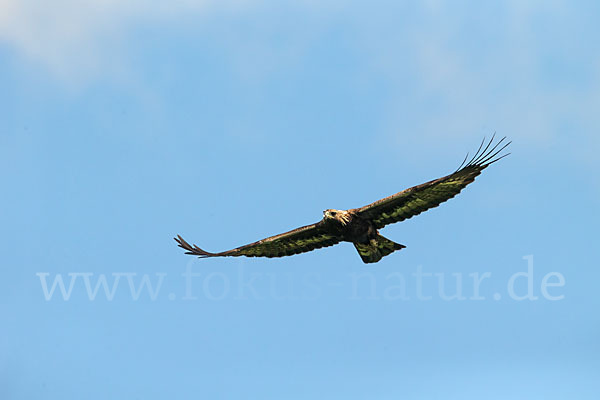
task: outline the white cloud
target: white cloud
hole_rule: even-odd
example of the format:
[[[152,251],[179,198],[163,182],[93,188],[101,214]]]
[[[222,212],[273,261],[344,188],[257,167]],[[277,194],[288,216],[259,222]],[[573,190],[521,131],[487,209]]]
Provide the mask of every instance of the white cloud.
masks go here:
[[[591,28],[594,22],[586,17],[585,7],[569,7],[569,3],[558,1],[529,6],[517,1],[504,4],[481,3],[475,10],[455,7],[451,2],[430,1],[427,7],[419,9],[418,23],[404,21],[404,29],[392,30],[379,20],[376,27],[368,21],[360,21],[359,26],[366,32],[371,32],[371,38],[365,42],[375,66],[394,83],[395,105],[390,106],[387,128],[391,137],[419,142],[452,144],[457,135],[479,137],[497,130],[500,135],[506,135],[522,144],[534,144],[540,148],[565,146],[564,151],[581,153],[581,148],[598,150],[599,139],[594,132],[600,128],[600,117],[596,111],[599,107],[600,75],[594,65],[600,65],[599,48],[583,27]],[[589,162],[597,163],[597,158],[588,157]],[[413,146],[403,142],[405,149]],[[577,144],[569,148],[570,141]],[[403,135],[408,130],[413,134]]]
[[[190,22],[187,16],[206,15],[217,10],[241,12],[267,4],[274,14],[266,13],[266,20],[257,21],[254,17],[265,18],[265,13],[247,13],[252,29],[242,23],[234,29],[225,27],[214,35],[229,52],[232,63],[240,75],[268,77],[278,65],[302,65],[305,50],[321,39],[320,32],[339,24],[351,32],[352,44],[369,66],[362,72],[371,76],[383,76],[393,94],[388,106],[390,136],[411,130],[411,140],[428,141],[443,140],[447,135],[481,136],[496,130],[501,134],[543,145],[554,145],[565,142],[560,136],[568,124],[582,127],[573,137],[585,138],[590,160],[595,159],[600,139],[588,132],[600,128],[597,110],[600,105],[600,74],[592,71],[600,71],[599,45],[585,31],[586,26],[591,29],[595,21],[586,14],[585,7],[564,1],[486,3],[458,6],[453,2],[434,0],[413,4],[367,6],[363,3],[353,2],[303,0],[290,11],[308,11],[298,17],[299,22],[290,24],[277,23],[279,8],[264,0],[176,0],[165,2],[142,0],[0,0],[0,46],[7,46],[36,65],[41,65],[70,83],[109,73],[119,75],[128,69],[127,50],[129,33],[143,24],[168,28]],[[414,147],[405,142],[403,148]]]
[[[122,40],[127,31],[139,23],[150,21],[162,21],[193,13],[199,13],[216,6],[221,8],[234,7],[244,7],[249,2],[241,0],[227,1],[205,0],[179,0],[164,2],[137,0],[57,0],[50,1],[26,0],[0,0],[0,46],[6,46],[27,59],[48,68],[55,74],[70,81],[98,73],[106,68],[119,68],[119,63],[114,58],[122,55]]]

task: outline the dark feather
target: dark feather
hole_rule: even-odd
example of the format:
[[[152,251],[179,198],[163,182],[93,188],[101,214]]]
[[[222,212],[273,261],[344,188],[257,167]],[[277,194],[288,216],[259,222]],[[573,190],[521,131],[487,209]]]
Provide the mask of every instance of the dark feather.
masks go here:
[[[178,243],[178,246],[186,250],[186,254],[195,255],[201,258],[211,257],[228,256],[269,257],[281,257],[306,252],[323,247],[331,246],[340,242],[341,238],[327,231],[322,221],[308,226],[301,227],[285,233],[263,239],[259,241],[230,250],[216,253],[211,253],[201,249],[197,246],[188,244],[179,234],[174,240]]]
[[[351,211],[364,218],[371,220],[377,229],[389,224],[405,220],[437,206],[455,196],[478,176],[485,168],[508,155],[496,156],[512,142],[504,143],[505,137],[492,146],[495,134],[484,148],[485,140],[467,164],[463,166],[463,162],[457,171],[449,175],[405,190],[360,208]]]

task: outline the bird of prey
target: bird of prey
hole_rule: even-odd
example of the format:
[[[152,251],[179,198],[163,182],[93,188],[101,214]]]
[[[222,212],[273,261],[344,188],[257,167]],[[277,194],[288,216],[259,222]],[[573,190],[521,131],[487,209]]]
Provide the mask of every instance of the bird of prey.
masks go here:
[[[334,245],[344,241],[353,243],[364,263],[374,263],[395,251],[406,247],[386,238],[379,234],[378,230],[389,224],[405,220],[437,206],[455,196],[486,168],[490,165],[510,154],[498,155],[512,142],[505,142],[505,137],[493,145],[494,135],[486,144],[484,139],[473,157],[467,162],[468,154],[456,171],[449,175],[402,191],[359,208],[346,210],[328,209],[324,211],[322,221],[302,227],[227,251],[211,253],[188,243],[179,234],[174,240],[189,254],[202,258],[231,256],[264,257],[282,257],[311,251],[320,248]]]

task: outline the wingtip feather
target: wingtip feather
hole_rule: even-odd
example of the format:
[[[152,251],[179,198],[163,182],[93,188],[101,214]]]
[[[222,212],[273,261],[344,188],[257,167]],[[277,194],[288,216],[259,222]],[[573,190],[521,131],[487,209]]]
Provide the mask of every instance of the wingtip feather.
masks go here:
[[[182,248],[182,249],[186,250],[185,254],[198,256],[200,258],[205,258],[215,256],[215,254],[205,251],[200,248],[196,245],[191,245],[186,241],[178,234],[177,237],[173,239],[178,243],[178,247]]]
[[[504,142],[507,138],[506,136],[502,138],[494,144],[493,144],[496,134],[494,133],[488,143],[483,148],[483,141],[475,154],[466,165],[459,167],[459,170],[472,167],[483,169],[492,164],[511,154],[511,153],[500,155],[499,154],[509,146],[513,141]]]

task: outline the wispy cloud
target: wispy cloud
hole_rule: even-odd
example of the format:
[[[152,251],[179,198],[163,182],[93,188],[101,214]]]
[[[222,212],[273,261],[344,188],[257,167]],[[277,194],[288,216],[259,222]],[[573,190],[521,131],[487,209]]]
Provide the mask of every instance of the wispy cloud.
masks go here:
[[[543,145],[562,145],[570,139],[561,137],[567,128],[590,154],[589,158],[596,161],[597,135],[589,135],[590,127],[600,128],[600,119],[596,110],[600,107],[600,46],[587,32],[596,32],[592,15],[581,3],[561,1],[459,4],[434,0],[418,3],[383,2],[376,7],[354,2],[304,0],[294,5],[295,9],[286,11],[267,0],[180,0],[162,3],[139,0],[57,0],[50,2],[31,0],[0,0],[0,45],[68,82],[87,81],[91,78],[128,69],[128,48],[132,32],[139,27],[160,25],[167,29],[190,22],[189,15],[203,15],[223,9],[245,12],[251,8],[269,12],[247,12],[252,29],[243,24],[225,28],[212,35],[226,49],[234,70],[243,77],[268,79],[277,65],[302,65],[306,50],[321,40],[320,30],[340,25],[351,34],[351,45],[360,58],[365,76],[384,79],[391,95],[387,106],[389,132],[412,130],[411,140],[440,140],[449,133],[481,136],[494,130]],[[296,21],[288,19],[299,9],[303,14]],[[275,23],[281,16],[284,12],[287,23]],[[423,115],[427,111],[433,118]]]
[[[365,19],[358,22],[363,30],[371,34],[366,46],[376,67],[396,86],[395,105],[390,105],[388,127],[391,135],[410,130],[414,141],[451,142],[445,136],[488,134],[496,130],[523,143],[531,142],[541,147],[564,147],[564,152],[577,151],[579,157],[585,149],[597,149],[600,142],[591,130],[600,128],[600,117],[593,110],[599,108],[600,76],[600,45],[589,36],[595,24],[585,6],[562,1],[532,3],[515,1],[501,4],[483,3],[467,8],[448,2],[431,1],[413,11],[419,18],[402,21],[404,29],[392,29],[392,18],[377,21],[377,27]],[[431,115],[417,121],[415,115],[421,115],[424,109]],[[579,148],[571,150],[568,144],[576,141]],[[590,157],[590,162],[597,163],[596,158]]]
[[[26,59],[47,67],[54,74],[62,78],[85,78],[115,64],[114,56],[121,51],[120,43],[129,30],[143,22],[158,22],[184,15],[204,12],[212,7],[244,7],[249,2],[242,0],[226,1],[204,0],[179,0],[162,3],[139,0],[56,0],[48,2],[41,2],[34,0],[0,0],[0,45],[7,47]],[[108,64],[107,60],[114,61]]]

